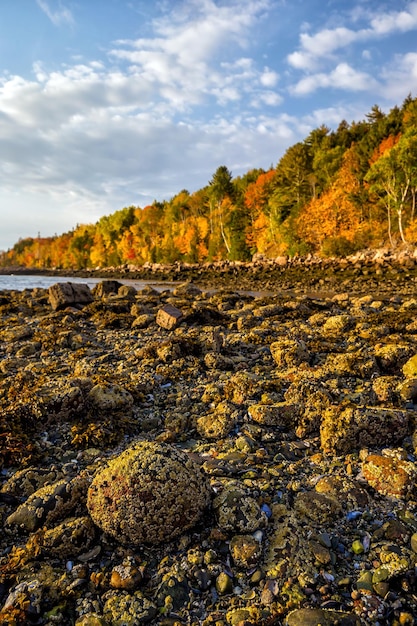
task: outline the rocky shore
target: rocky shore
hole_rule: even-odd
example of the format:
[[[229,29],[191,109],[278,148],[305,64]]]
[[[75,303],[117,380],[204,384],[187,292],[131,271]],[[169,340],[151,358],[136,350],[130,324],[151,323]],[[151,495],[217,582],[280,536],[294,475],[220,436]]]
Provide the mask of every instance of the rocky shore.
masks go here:
[[[0,510],[3,530],[0,542],[0,624],[97,626],[152,624],[156,626],[313,626],[374,624],[413,625],[417,611],[417,501],[416,482],[417,334],[416,261],[411,253],[401,260],[366,258],[348,263],[310,259],[310,264],[286,260],[209,268],[163,268],[164,280],[188,280],[172,291],[136,290],[111,278],[112,270],[91,292],[86,285],[62,283],[47,290],[0,291],[0,459],[1,463]],[[156,265],[142,270],[141,279],[162,280]],[[257,296],[243,291],[275,292]]]
[[[196,264],[179,262],[169,265],[157,263],[146,263],[142,266],[128,265],[113,267],[79,270],[14,267],[0,268],[0,274],[38,274],[56,276],[97,277],[105,279],[127,279],[160,282],[193,282],[206,289],[228,288],[233,287],[248,291],[271,291],[295,289],[301,293],[321,292],[338,292],[345,290],[351,293],[375,292],[389,294],[401,287],[402,293],[413,294],[417,281],[417,249],[412,247],[396,249],[386,248],[375,250],[365,250],[343,258],[324,258],[312,255],[301,257],[291,257],[283,256],[271,259],[258,254],[250,262],[232,261],[218,261],[210,263]]]

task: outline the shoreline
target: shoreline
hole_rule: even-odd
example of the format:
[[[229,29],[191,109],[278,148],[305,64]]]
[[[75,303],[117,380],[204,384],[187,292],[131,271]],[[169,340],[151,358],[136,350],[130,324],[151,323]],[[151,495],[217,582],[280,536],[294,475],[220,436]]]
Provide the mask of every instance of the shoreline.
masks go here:
[[[5,531],[0,539],[0,620],[22,625],[31,621],[48,626],[52,614],[65,626],[105,626],[126,621],[126,612],[156,626],[287,626],[388,623],[411,624],[417,607],[414,590],[417,555],[417,355],[415,282],[406,274],[415,268],[406,268],[372,290],[377,275],[361,266],[362,279],[349,285],[359,293],[349,294],[337,271],[326,274],[337,293],[312,298],[297,287],[306,273],[286,274],[278,293],[259,297],[239,293],[243,277],[210,294],[187,282],[160,293],[148,286],[141,290],[102,281],[91,292],[82,285],[66,300],[65,286],[56,290],[62,301],[43,289],[1,293],[0,382],[1,459],[0,514]],[[159,545],[123,543],[92,521],[87,504],[91,485],[110,462],[137,442],[166,446],[167,458],[175,457],[174,449],[188,455],[210,486],[210,502],[190,529]],[[123,497],[123,507],[144,497],[142,514],[133,516],[157,529],[175,521],[174,502],[183,497],[175,478],[170,488],[175,495],[153,507],[152,492],[139,492],[132,500]],[[110,505],[104,513],[115,527]],[[152,472],[143,479],[152,484],[156,477]],[[292,281],[293,292],[281,288]],[[313,280],[327,278],[321,271]],[[243,268],[249,278],[253,268]]]
[[[302,258],[280,257],[276,259],[260,259],[249,262],[220,261],[211,263],[199,264],[177,263],[169,265],[155,263],[142,266],[126,266],[79,270],[71,269],[52,269],[13,267],[9,268],[0,268],[0,275],[25,275],[72,276],[78,278],[141,280],[161,283],[168,282],[180,283],[193,282],[203,289],[238,289],[248,292],[289,292],[293,290],[300,293],[334,294],[343,291],[353,294],[368,293],[374,291],[381,294],[404,293],[412,294],[417,286],[417,250],[409,249],[396,252],[387,250],[367,251],[344,258],[324,258],[309,256]]]

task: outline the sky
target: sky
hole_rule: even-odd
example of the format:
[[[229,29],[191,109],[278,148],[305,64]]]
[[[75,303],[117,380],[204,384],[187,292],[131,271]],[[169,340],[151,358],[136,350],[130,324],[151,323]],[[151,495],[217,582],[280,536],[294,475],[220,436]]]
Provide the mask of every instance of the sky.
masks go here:
[[[206,186],[219,166],[226,165],[235,178],[254,168],[274,167],[289,146],[305,139],[311,130],[323,124],[334,130],[341,121],[362,121],[376,103],[386,113],[395,105],[400,106],[409,93],[417,98],[417,0],[174,0],[0,0],[0,250],[11,248],[20,238],[59,235],[81,224],[89,224],[128,205],[143,207],[155,201],[168,200],[185,188],[191,192]]]

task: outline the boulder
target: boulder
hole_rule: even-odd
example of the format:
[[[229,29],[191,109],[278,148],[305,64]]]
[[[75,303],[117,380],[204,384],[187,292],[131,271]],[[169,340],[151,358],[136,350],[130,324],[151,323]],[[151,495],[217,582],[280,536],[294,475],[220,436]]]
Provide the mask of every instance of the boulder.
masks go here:
[[[158,544],[173,539],[195,525],[209,502],[210,492],[207,479],[198,465],[184,452],[169,444],[143,441],[132,446],[115,458],[103,469],[96,474],[88,491],[87,505],[91,516],[96,525],[125,545]]]
[[[53,310],[55,311],[63,309],[67,307],[76,307],[86,305],[92,302],[94,298],[87,284],[80,283],[63,282],[65,283],[57,283],[48,288],[49,301]]]

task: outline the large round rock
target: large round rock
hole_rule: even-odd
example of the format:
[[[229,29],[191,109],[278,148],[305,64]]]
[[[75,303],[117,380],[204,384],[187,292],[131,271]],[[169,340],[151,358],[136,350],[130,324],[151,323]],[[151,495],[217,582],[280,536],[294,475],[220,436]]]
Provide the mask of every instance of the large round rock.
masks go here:
[[[140,442],[129,448],[110,462],[107,467],[95,475],[88,492],[88,508],[93,521],[103,530],[122,542],[132,544],[157,544],[171,539],[193,526],[198,520],[209,501],[209,487],[207,479],[198,465],[185,453],[168,444],[152,442]]]

